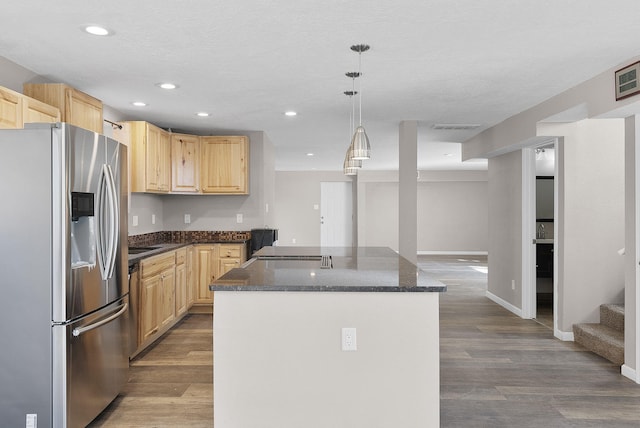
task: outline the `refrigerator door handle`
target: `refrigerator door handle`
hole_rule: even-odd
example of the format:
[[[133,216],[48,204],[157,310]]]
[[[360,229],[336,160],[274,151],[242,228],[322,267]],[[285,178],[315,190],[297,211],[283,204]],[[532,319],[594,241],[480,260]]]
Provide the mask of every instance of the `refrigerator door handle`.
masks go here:
[[[109,254],[108,263],[108,278],[112,277],[115,265],[118,247],[119,229],[119,211],[117,194],[117,190],[112,169],[110,165],[105,165],[105,171],[107,187],[107,195],[109,200],[109,204],[110,226],[111,224],[110,234],[108,254]]]
[[[117,192],[112,170],[110,166],[105,164],[102,169],[98,186],[98,220],[97,247],[100,264],[101,275],[103,280],[109,279],[113,274],[116,259],[119,224]]]
[[[127,311],[128,307],[128,303],[124,303],[121,307],[116,308],[117,312],[111,315],[96,322],[82,327],[74,328],[72,332],[73,336],[77,337],[86,332],[92,330],[112,321],[120,316]]]

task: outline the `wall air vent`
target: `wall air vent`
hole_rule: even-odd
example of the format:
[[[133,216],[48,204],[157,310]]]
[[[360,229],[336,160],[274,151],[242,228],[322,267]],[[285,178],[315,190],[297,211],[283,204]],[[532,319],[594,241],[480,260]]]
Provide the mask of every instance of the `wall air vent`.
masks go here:
[[[482,125],[479,124],[435,124],[431,127],[436,130],[470,130],[478,128]]]
[[[636,62],[615,72],[615,81],[616,101],[636,94],[640,91],[639,77],[640,79],[640,62]]]

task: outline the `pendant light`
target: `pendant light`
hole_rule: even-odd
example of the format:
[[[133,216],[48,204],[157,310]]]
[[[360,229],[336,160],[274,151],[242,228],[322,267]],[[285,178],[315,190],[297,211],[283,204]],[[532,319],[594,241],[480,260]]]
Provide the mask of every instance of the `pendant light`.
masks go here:
[[[359,76],[359,72],[349,72],[345,75],[352,79],[352,91],[345,91],[344,94],[350,97],[351,101],[351,107],[349,129],[349,134],[350,136],[354,133],[355,113],[355,107],[354,103],[353,96],[357,94],[355,90],[355,79]],[[351,153],[350,146],[345,153],[345,159],[343,165],[343,171],[345,175],[356,175],[358,169],[362,168],[362,160],[357,160],[350,157]]]
[[[362,88],[360,80],[359,89],[359,125],[356,129],[351,141],[351,144],[349,150],[351,152],[349,156],[353,159],[358,160],[363,160],[370,159],[370,152],[371,152],[369,140],[365,130],[362,124]],[[364,44],[352,45],[350,49],[359,54],[359,65],[358,76],[361,76],[361,53],[369,50],[371,46]]]

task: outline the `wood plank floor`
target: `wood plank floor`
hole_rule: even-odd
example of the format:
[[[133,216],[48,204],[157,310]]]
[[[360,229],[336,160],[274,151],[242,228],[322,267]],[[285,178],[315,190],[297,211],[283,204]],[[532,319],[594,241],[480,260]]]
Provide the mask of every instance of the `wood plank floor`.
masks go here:
[[[448,291],[441,296],[441,427],[599,427],[640,427],[640,386],[621,376],[618,367],[572,343],[556,340],[549,328],[532,320],[522,320],[486,298],[487,270],[486,257],[420,256],[418,265],[448,285]],[[125,391],[92,423],[90,427],[211,427],[213,418],[212,397],[212,321],[210,315],[190,315],[152,347],[132,361],[130,379]]]

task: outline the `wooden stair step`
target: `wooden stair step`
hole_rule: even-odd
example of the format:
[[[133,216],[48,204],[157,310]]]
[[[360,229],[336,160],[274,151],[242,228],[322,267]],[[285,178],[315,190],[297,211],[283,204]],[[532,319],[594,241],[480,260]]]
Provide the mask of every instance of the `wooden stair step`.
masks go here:
[[[573,325],[574,339],[576,343],[616,364],[621,365],[624,363],[624,333],[616,329],[597,323],[586,323]]]

